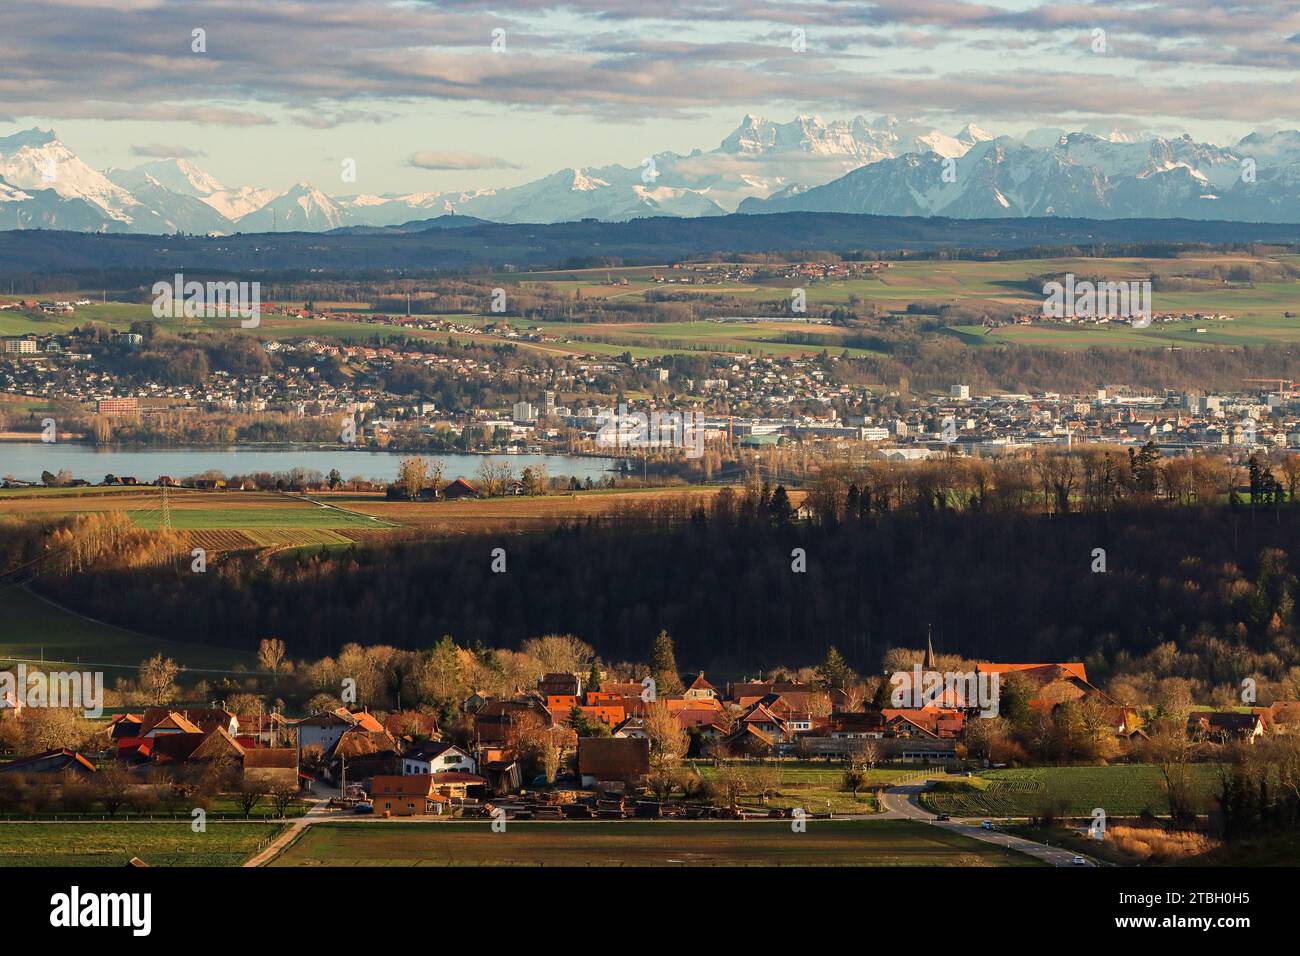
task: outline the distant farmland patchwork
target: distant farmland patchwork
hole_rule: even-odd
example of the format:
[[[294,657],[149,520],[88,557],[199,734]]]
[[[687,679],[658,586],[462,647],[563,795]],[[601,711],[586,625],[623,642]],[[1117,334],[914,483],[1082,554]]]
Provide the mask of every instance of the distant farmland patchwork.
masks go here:
[[[399,523],[378,516],[356,513],[347,506],[272,493],[227,491],[223,492],[169,491],[165,509],[160,489],[134,487],[111,492],[100,488],[68,489],[23,489],[0,494],[0,516],[51,517],[80,513],[114,511],[125,512],[137,527],[155,531],[167,525],[185,533],[192,545],[211,551],[244,550],[269,547],[345,546],[378,539],[398,527]]]
[[[755,304],[754,312],[772,316],[757,322],[541,322],[531,317],[507,316],[512,327],[535,327],[551,341],[534,341],[485,332],[477,334],[402,328],[370,321],[365,302],[346,303],[336,314],[355,315],[357,319],[310,320],[267,314],[253,335],[267,340],[327,336],[347,341],[408,337],[512,346],[541,353],[649,356],[700,351],[788,356],[846,349],[836,344],[847,329],[803,322],[781,314],[794,287],[804,288],[810,307],[865,303],[887,312],[903,312],[912,304],[991,306],[1023,313],[1038,313],[1043,299],[1037,277],[1067,273],[1124,282],[1158,276],[1171,285],[1152,292],[1156,312],[1225,313],[1234,319],[1159,323],[1138,331],[1123,323],[1103,326],[1038,322],[990,329],[975,325],[946,330],[968,346],[1011,345],[1075,349],[1094,346],[1211,348],[1300,343],[1300,281],[1288,278],[1286,270],[1300,266],[1300,257],[1243,255],[1189,255],[1173,258],[1072,258],[981,261],[897,260],[875,274],[841,280],[754,280],[692,284],[655,282],[655,276],[680,278],[690,274],[661,266],[498,274],[492,281],[541,286],[608,303],[647,302],[652,293],[704,304],[711,296]],[[121,330],[152,316],[149,304],[110,302],[83,306],[74,316],[33,318],[19,313],[0,313],[0,336],[67,331],[90,320]],[[1258,281],[1181,280],[1186,276],[1235,266],[1262,270]],[[175,332],[238,328],[233,319],[182,319],[170,327]],[[457,323],[486,326],[502,319],[485,311],[481,315],[448,314]],[[783,341],[784,337],[797,332],[811,341]],[[868,349],[848,348],[849,355],[872,355]]]
[[[155,531],[168,522],[194,545],[214,552],[275,547],[343,546],[378,542],[401,530],[427,535],[461,534],[484,529],[505,531],[544,528],[566,521],[605,518],[653,503],[680,500],[703,502],[719,491],[720,487],[686,486],[639,490],[599,490],[534,497],[526,496],[430,502],[391,501],[379,494],[323,493],[306,498],[263,492],[172,490],[164,517],[160,490],[153,488],[24,489],[0,491],[0,518],[52,518],[74,514],[115,511],[126,513],[136,526]]]

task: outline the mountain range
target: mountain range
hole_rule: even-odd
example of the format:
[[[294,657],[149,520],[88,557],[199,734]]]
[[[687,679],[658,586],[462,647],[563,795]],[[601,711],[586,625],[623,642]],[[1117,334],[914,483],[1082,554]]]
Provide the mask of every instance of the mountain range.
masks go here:
[[[969,122],[953,136],[922,124],[890,117],[831,121],[804,115],[784,124],[749,115],[711,151],[657,153],[638,164],[564,169],[520,186],[447,192],[330,195],[304,181],[283,192],[255,186],[228,188],[189,159],[159,159],[128,169],[93,170],[49,130],[30,129],[0,139],[0,229],[53,229],[102,232],[220,234],[379,228],[449,216],[500,223],[622,222],[649,217],[711,217],[730,213],[827,212],[892,216],[939,216],[957,219],[1043,217],[1187,219],[1300,223],[1300,131],[1254,132],[1228,147],[1196,142],[1186,134],[1173,138],[1044,129],[1018,136],[996,136]]]

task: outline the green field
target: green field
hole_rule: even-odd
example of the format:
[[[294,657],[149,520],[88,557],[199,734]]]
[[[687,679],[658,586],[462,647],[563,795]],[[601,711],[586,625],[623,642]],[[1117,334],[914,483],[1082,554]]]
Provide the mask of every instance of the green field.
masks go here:
[[[1039,865],[1033,858],[928,825],[906,821],[808,821],[806,833],[793,833],[790,822],[510,822],[505,833],[492,833],[489,822],[392,822],[321,824],[313,826],[269,865],[284,866],[756,866]]]
[[[779,777],[778,793],[768,796],[765,805],[784,808],[800,807],[810,812],[831,812],[837,814],[876,813],[878,809],[871,788],[892,784],[915,773],[914,769],[876,768],[865,772],[865,782],[857,795],[842,789],[843,766],[837,763],[809,761],[780,761],[775,764]],[[706,780],[712,781],[718,778],[718,769],[710,763],[701,763],[694,768]],[[757,796],[747,795],[742,802],[748,805],[759,805]]]
[[[0,637],[0,667],[12,659],[80,662],[111,667],[106,679],[110,685],[115,676],[130,676],[141,661],[159,652],[190,668],[231,670],[240,667],[252,669],[255,663],[254,655],[226,649],[159,639],[121,629],[67,612],[17,587],[0,588],[0,619],[5,623]]]
[[[1031,816],[1049,813],[1088,816],[1099,806],[1110,816],[1136,815],[1148,810],[1161,816],[1168,813],[1167,797],[1159,767],[1152,765],[1114,765],[1099,767],[1052,767],[990,770],[977,775],[983,789],[972,789],[968,792],[940,791],[926,793],[921,799],[932,811],[949,813],[955,816]],[[1190,765],[1202,813],[1213,805],[1212,794],[1216,785],[1216,767],[1210,764]],[[960,779],[951,783],[960,787]]]
[[[856,357],[880,354],[863,348],[846,348],[836,342],[847,330],[824,324],[799,323],[777,317],[769,321],[737,322],[690,321],[682,322],[590,323],[547,322],[531,320],[522,325],[560,339],[570,350],[617,356],[627,351],[637,358],[668,354],[692,354],[700,352],[757,353],[779,356],[815,354],[827,347],[837,355],[844,353]],[[826,345],[786,343],[778,340],[785,333],[796,333],[826,340]]]
[[[972,347],[1009,344],[1070,349],[1098,346],[1196,348],[1300,343],[1300,319],[1286,317],[1284,313],[1300,311],[1300,282],[1288,280],[1281,268],[1298,264],[1298,256],[1196,255],[1165,259],[1073,258],[994,261],[897,261],[874,275],[841,281],[782,279],[690,285],[656,283],[653,276],[669,274],[666,266],[499,274],[490,281],[548,287],[589,300],[644,303],[650,293],[667,293],[693,300],[719,296],[753,305],[756,313],[769,315],[783,307],[793,287],[805,288],[809,306],[837,306],[856,298],[887,312],[904,312],[910,303],[963,304],[1037,314],[1043,297],[1034,277],[1069,272],[1119,281],[1161,276],[1195,287],[1153,290],[1153,308],[1158,312],[1217,312],[1232,315],[1233,322],[1189,321],[1136,330],[1125,324],[1102,326],[1040,323],[987,330],[977,326],[955,326],[943,332]],[[511,317],[508,321],[517,328],[537,328],[557,341],[541,343],[484,334],[477,335],[410,329],[364,321],[317,320],[264,315],[260,327],[247,333],[263,339],[326,337],[347,341],[406,337],[502,344],[548,353],[615,355],[629,352],[637,358],[704,351],[787,356],[820,352],[821,345],[780,342],[783,333],[794,332],[827,339],[827,346],[838,354],[834,341],[848,330],[790,321],[777,315],[763,322],[577,323],[547,322]],[[153,317],[150,305],[111,302],[80,307],[73,316],[33,318],[12,312],[0,313],[0,335],[66,331],[92,320],[120,330]],[[1260,269],[1258,282],[1217,282],[1191,276],[1194,272],[1243,264]],[[236,319],[167,319],[167,329],[176,333],[238,329]],[[485,325],[501,317],[456,314],[457,323]],[[350,303],[348,310],[364,318],[363,303]],[[851,355],[873,355],[867,350],[849,349]]]
[[[1296,257],[1286,256],[1252,260],[1250,256],[1202,256],[1167,259],[1083,258],[1011,260],[991,262],[899,261],[870,277],[836,281],[783,280],[692,285],[666,285],[653,282],[653,273],[665,273],[664,267],[565,271],[516,275],[513,279],[548,285],[598,299],[643,301],[649,292],[669,292],[691,298],[721,295],[742,301],[783,302],[793,287],[805,288],[809,306],[845,304],[854,296],[887,311],[902,312],[911,303],[958,304],[1006,307],[1022,313],[1039,313],[1044,298],[1033,277],[1071,272],[1079,276],[1101,276],[1118,281],[1158,275],[1172,277],[1210,266],[1296,264]],[[1284,313],[1300,311],[1300,281],[1262,281],[1251,283],[1202,283],[1201,289],[1153,290],[1152,303],[1156,312],[1209,312],[1231,314],[1233,321],[1158,323],[1138,331],[1125,324],[1103,326],[1049,323],[1004,327],[989,331],[979,326],[956,326],[946,331],[968,346],[1019,345],[1073,349],[1100,346],[1153,348],[1235,346],[1300,342],[1300,319],[1286,317]],[[599,336],[630,344],[634,356],[706,348],[722,351],[760,351],[777,355],[811,351],[815,348],[769,341],[794,327],[776,317],[770,322],[741,325],[699,322],[651,324],[585,324],[543,323],[538,327],[551,334]],[[846,330],[814,325],[798,329],[814,335],[839,335]],[[576,343],[614,355],[622,350],[618,344]],[[628,286],[610,286],[607,279],[628,278]]]
[[[19,821],[70,821],[121,822],[138,820],[143,822],[192,821],[192,807],[189,801],[185,801],[186,806],[169,808],[160,803],[134,808],[130,805],[119,807],[115,814],[110,815],[101,803],[93,802],[84,809],[74,811],[66,809],[59,803],[33,813],[11,812],[0,812],[0,822]],[[273,801],[266,796],[245,816],[237,798],[232,795],[218,795],[210,800],[206,806],[207,820],[241,822],[276,821],[280,819]],[[309,800],[296,799],[286,807],[284,817],[291,818],[303,816],[313,806]]]
[[[204,833],[194,833],[187,823],[0,823],[0,869],[28,866],[123,867],[134,856],[151,866],[239,866],[281,830],[280,824],[240,823],[212,823]]]
[[[470,335],[418,329],[402,329],[392,325],[361,321],[318,320],[264,315],[255,330],[242,330],[236,318],[187,318],[161,320],[165,331],[174,335],[214,331],[237,332],[264,340],[280,340],[313,337],[325,337],[351,343],[369,341],[376,336],[393,339],[420,338],[445,342],[449,337],[461,343],[471,341],[489,344],[514,344],[520,347],[547,352],[573,351],[542,343],[531,343],[489,335]],[[36,318],[9,311],[0,312],[0,337],[30,334],[63,334],[91,322],[102,324],[116,331],[127,331],[134,322],[153,321],[151,305],[145,304],[110,302],[80,307],[70,316],[47,316]]]
[[[170,513],[171,525],[178,530],[203,529],[266,529],[270,528],[283,529],[383,528],[392,526],[380,520],[333,508],[305,505],[185,509],[172,509]],[[131,519],[139,527],[151,530],[160,529],[162,516],[158,509],[130,512]]]

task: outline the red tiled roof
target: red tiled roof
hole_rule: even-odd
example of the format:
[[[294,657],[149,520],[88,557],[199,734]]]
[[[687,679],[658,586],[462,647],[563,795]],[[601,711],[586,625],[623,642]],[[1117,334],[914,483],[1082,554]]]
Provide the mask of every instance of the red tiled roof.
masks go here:
[[[982,662],[975,665],[980,673],[1034,672],[1031,676],[1046,678],[1069,675],[1083,681],[1088,682],[1085,665],[1081,662],[1043,663],[994,663]],[[1061,676],[1054,672],[1057,670],[1067,672]]]
[[[245,751],[243,763],[245,769],[298,769],[298,754],[296,748],[264,748]]]

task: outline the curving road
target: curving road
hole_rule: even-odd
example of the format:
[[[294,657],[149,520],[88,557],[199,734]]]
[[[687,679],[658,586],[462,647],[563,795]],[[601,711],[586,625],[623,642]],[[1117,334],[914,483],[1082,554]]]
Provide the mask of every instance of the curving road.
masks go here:
[[[931,780],[919,780],[887,788],[880,796],[882,812],[875,818],[894,819],[909,819],[927,822],[984,842],[1009,848],[1042,860],[1054,866],[1070,867],[1082,865],[1073,862],[1076,854],[1071,851],[1039,843],[998,830],[988,830],[977,824],[959,821],[938,821],[936,815],[922,805],[919,798],[921,793],[931,785]],[[1094,861],[1085,857],[1085,866],[1097,866]]]

